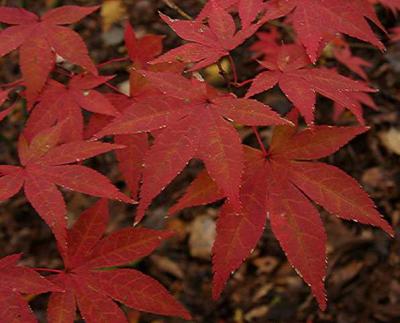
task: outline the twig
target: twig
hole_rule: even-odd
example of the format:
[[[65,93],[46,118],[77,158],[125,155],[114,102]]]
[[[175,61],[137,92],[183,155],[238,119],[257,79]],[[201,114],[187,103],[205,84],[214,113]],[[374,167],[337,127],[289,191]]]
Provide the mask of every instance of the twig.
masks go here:
[[[55,269],[41,268],[32,268],[33,270],[40,271],[55,273],[63,273],[63,271]]]
[[[189,20],[193,20],[193,18],[183,10],[174,3],[173,0],[163,0],[163,1],[167,6],[176,11],[183,17]]]
[[[241,87],[248,84],[253,82],[253,79],[249,79],[249,80],[244,81],[240,83],[238,83],[232,84],[236,87]]]
[[[257,129],[257,127],[253,126],[252,125],[252,129],[257,139],[259,145],[263,153],[263,156],[266,157],[268,156],[268,153],[266,149],[265,148],[264,144],[260,135]]]
[[[129,57],[123,57],[121,58],[115,58],[99,64],[97,64],[97,67],[100,68],[106,65],[111,64],[117,62],[121,62],[126,61],[130,59]]]
[[[18,80],[17,80],[13,82],[2,84],[1,83],[0,87],[5,87],[5,88],[18,86],[19,85],[24,82],[22,81],[24,80],[20,79]]]
[[[238,76],[235,63],[232,56],[231,55],[230,53],[228,56],[230,63],[234,78],[234,84],[237,84],[238,82]]]

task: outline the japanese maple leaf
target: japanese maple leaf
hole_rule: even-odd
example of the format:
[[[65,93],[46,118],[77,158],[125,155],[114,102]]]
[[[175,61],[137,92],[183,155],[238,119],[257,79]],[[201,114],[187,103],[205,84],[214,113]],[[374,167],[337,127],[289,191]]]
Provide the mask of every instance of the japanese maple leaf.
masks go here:
[[[255,56],[258,57],[266,55],[274,54],[279,51],[281,46],[278,42],[280,38],[280,35],[277,28],[274,27],[273,26],[269,32],[260,32],[256,33],[256,35],[259,39],[258,41],[253,44],[250,48],[251,51],[255,52]]]
[[[61,193],[57,188],[57,185],[72,190],[90,195],[119,200],[129,203],[133,202],[118,190],[105,176],[92,169],[85,166],[72,164],[121,147],[122,146],[97,142],[75,141],[58,145],[62,130],[62,123],[44,130],[35,136],[30,143],[21,135],[18,146],[18,150],[21,166],[0,165],[0,201],[4,201],[18,193],[23,186],[26,198],[37,212],[50,227],[54,234],[61,250],[65,249],[66,237],[66,216],[67,212],[65,203]]]
[[[225,118],[250,126],[282,124],[287,122],[265,105],[255,100],[245,99],[239,99],[231,95],[220,93],[203,82],[196,80],[189,80],[177,74],[141,71],[155,87],[158,87],[167,97],[160,96],[158,104],[152,107],[150,101],[145,105],[128,110],[100,132],[97,136],[138,133],[166,127],[156,138],[154,144],[150,149],[144,160],[143,185],[141,191],[141,200],[135,221],[139,221],[152,200],[176,177],[191,159],[196,158],[201,159],[212,176],[235,207],[240,207],[239,198],[239,188],[243,166],[241,140],[236,130]],[[181,105],[177,107],[167,101],[168,96],[185,102],[185,107]],[[164,167],[157,166],[161,159]]]
[[[125,33],[124,37],[125,41],[125,45],[127,49],[129,57],[132,62],[137,69],[143,69],[147,64],[149,62],[162,53],[163,48],[162,41],[164,36],[159,35],[147,34],[140,38],[137,37],[135,32],[131,25],[128,22],[125,27]]]
[[[140,100],[141,98],[159,94],[158,90],[148,84],[145,77],[138,70],[144,70],[182,73],[184,69],[184,64],[180,62],[149,64],[149,62],[153,60],[162,53],[163,48],[162,41],[164,37],[159,35],[147,34],[140,38],[137,37],[131,25],[127,22],[125,29],[124,38],[129,57],[132,62],[132,65],[130,69],[130,96],[136,101]]]
[[[17,322],[32,323],[37,322],[27,302],[21,294],[40,294],[52,291],[60,292],[62,289],[48,281],[33,270],[22,266],[18,266],[17,264],[22,254],[14,254],[0,259],[0,278],[1,282],[0,289],[0,316],[2,322],[19,323]]]
[[[384,49],[384,45],[378,39],[367,22],[366,18],[372,21],[384,31],[384,28],[379,21],[372,6],[365,0],[354,0],[350,1],[346,0],[280,0],[281,5],[291,5],[293,9],[292,16],[292,22],[299,41],[305,46],[308,55],[313,63],[317,60],[320,50],[320,46],[323,40],[332,36],[338,33],[342,33],[372,44],[382,50]]]
[[[290,262],[311,288],[321,308],[326,309],[326,299],[323,281],[326,273],[326,259],[325,251],[326,235],[318,212],[310,200],[322,206],[329,212],[342,218],[376,226],[393,235],[392,227],[381,217],[372,201],[355,180],[336,167],[313,160],[325,157],[335,152],[358,134],[365,132],[369,128],[363,127],[343,127],[317,126],[301,131],[289,126],[278,126],[274,132],[270,147],[266,155],[260,151],[249,147],[245,147],[246,165],[241,190],[242,212],[235,211],[227,201],[222,208],[217,223],[217,235],[213,250],[213,297],[218,298],[231,272],[237,269],[255,247],[262,234],[266,220],[269,220],[273,232],[279,241]],[[213,202],[223,197],[215,182],[204,172],[192,183],[184,197],[172,211],[175,212],[183,208]]]
[[[352,94],[353,99],[356,106],[352,110],[352,112],[356,118],[359,123],[363,125],[365,124],[365,120],[363,116],[363,105],[367,107],[376,111],[379,110],[377,106],[371,97],[371,96],[365,93],[357,92],[356,92]],[[345,107],[337,103],[335,103],[333,107],[334,109],[334,113],[333,117],[336,121],[346,109]]]
[[[144,158],[149,148],[148,135],[145,133],[114,135],[114,142],[126,146],[123,148],[115,151],[118,161],[118,167],[128,187],[133,198],[138,198],[140,180],[142,177]],[[105,95],[116,109],[121,113],[126,110],[140,108],[146,108],[146,105],[140,106],[135,106],[137,98],[132,98],[124,95],[110,93]],[[114,117],[96,114],[91,116],[88,124],[85,130],[85,138],[90,138],[107,126],[113,119]]]
[[[363,68],[366,67],[371,67],[371,63],[365,60],[360,57],[354,56],[351,51],[349,44],[344,40],[340,38],[336,38],[332,41],[333,47],[334,45],[333,52],[334,56],[338,62],[344,65],[350,70],[365,80],[369,79],[367,75]]]
[[[160,14],[161,18],[183,39],[187,40],[188,43],[167,52],[167,53],[152,61],[152,63],[171,62],[176,60],[194,64],[190,70],[197,70],[217,62],[221,57],[229,55],[229,52],[239,46],[257,30],[266,21],[262,20],[256,21],[258,15],[262,9],[262,0],[250,0],[242,1],[244,4],[239,6],[239,14],[241,21],[242,29],[236,32],[236,26],[233,17],[216,1],[212,0],[210,3],[210,9],[207,25],[201,21],[194,21],[174,20],[163,14]]]
[[[83,139],[83,130],[84,124],[81,109],[98,114],[113,116],[118,115],[118,111],[103,94],[94,89],[103,84],[112,78],[108,76],[94,76],[90,74],[74,75],[66,86],[53,80],[50,80],[39,98],[40,102],[34,108],[29,117],[24,134],[29,139],[42,130],[48,128],[57,122],[61,122],[65,123],[63,139],[67,141]]]
[[[27,89],[26,94],[28,101],[31,105],[40,93],[44,86],[50,73],[54,66],[57,54],[70,62],[81,66],[93,74],[97,74],[97,69],[89,57],[86,46],[78,34],[62,25],[71,24],[76,22],[98,9],[98,7],[63,6],[49,11],[39,18],[38,16],[22,8],[4,7],[0,7],[0,22],[11,25],[13,25],[0,32],[0,58],[19,47],[20,65],[21,69]]]
[[[308,124],[312,124],[314,120],[314,114],[316,95],[318,93],[329,98],[350,110],[353,111],[358,107],[352,95],[353,93],[362,92],[375,92],[362,82],[356,81],[340,75],[334,71],[324,68],[317,68],[309,67],[310,62],[303,48],[297,45],[292,44],[282,46],[279,52],[266,58],[261,65],[269,70],[257,75],[254,80],[246,96],[249,97],[272,88],[277,84],[288,98],[304,117]]]
[[[53,292],[50,297],[48,305],[48,323],[74,323],[77,306],[86,323],[103,322],[129,322],[122,311],[113,299],[137,310],[171,316],[179,316],[190,320],[190,315],[169,293],[162,285],[152,278],[134,269],[122,268],[104,269],[128,264],[148,255],[163,242],[163,240],[171,236],[170,232],[153,230],[141,228],[126,228],[115,232],[106,237],[102,238],[108,222],[108,205],[105,199],[99,201],[81,215],[67,234],[68,250],[64,257],[65,271],[59,274],[51,276],[50,280],[61,287],[65,292]]]

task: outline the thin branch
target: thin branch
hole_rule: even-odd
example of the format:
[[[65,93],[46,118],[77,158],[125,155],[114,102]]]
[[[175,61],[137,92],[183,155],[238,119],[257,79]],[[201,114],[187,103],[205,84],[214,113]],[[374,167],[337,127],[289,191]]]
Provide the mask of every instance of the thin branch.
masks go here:
[[[46,272],[57,273],[64,273],[62,272],[64,271],[55,269],[41,268],[32,268],[33,270]]]
[[[1,83],[0,87],[10,88],[8,87],[14,87],[22,84],[23,83],[23,79],[18,79],[20,80],[17,80],[13,82],[2,84]]]
[[[97,64],[97,67],[100,68],[106,65],[107,65],[117,62],[122,62],[126,61],[130,59],[129,57],[123,57],[121,58],[115,58],[99,64]]]
[[[230,62],[231,68],[233,72],[234,80],[234,84],[237,84],[238,82],[238,76],[236,66],[232,56],[231,55],[230,53],[228,56]]]
[[[173,0],[163,0],[163,1],[167,6],[176,11],[183,17],[189,20],[193,20],[193,18],[183,10],[174,3]]]
[[[253,79],[249,79],[249,80],[244,81],[240,83],[238,83],[232,84],[236,87],[241,87],[248,84],[253,82]]]

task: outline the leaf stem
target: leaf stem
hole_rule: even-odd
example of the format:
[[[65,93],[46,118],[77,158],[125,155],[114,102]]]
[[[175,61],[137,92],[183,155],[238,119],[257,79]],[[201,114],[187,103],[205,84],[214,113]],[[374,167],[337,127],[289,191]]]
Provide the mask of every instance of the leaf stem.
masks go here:
[[[122,92],[116,87],[108,82],[105,82],[104,85],[108,87],[118,93],[126,96],[128,97],[130,96]]]
[[[0,87],[7,87],[5,88],[14,87],[20,85],[22,82],[23,84],[23,79],[18,79],[20,80],[17,80],[13,82],[2,84],[1,83]]]
[[[126,61],[130,59],[129,57],[120,57],[122,58],[117,58],[111,59],[102,63],[98,64],[97,65],[98,68],[100,68],[106,65],[107,65],[117,62],[122,62]]]
[[[232,84],[236,87],[241,87],[250,83],[253,82],[253,79],[249,79],[249,80],[244,81],[240,83],[238,83]]]
[[[228,56],[233,73],[234,79],[234,84],[237,84],[238,82],[238,76],[236,66],[232,56],[231,55],[230,53]]]
[[[193,18],[183,10],[175,4],[173,0],[163,0],[163,1],[167,6],[176,11],[183,17],[189,20],[193,20]]]
[[[252,125],[252,129],[257,139],[259,145],[262,151],[264,157],[267,157],[268,155],[268,153],[266,149],[265,148],[264,144],[260,135],[257,129],[257,127],[253,126]]]
[[[45,268],[35,267],[37,268],[32,268],[33,270],[40,271],[55,273],[63,273],[63,271],[61,270],[53,269]]]

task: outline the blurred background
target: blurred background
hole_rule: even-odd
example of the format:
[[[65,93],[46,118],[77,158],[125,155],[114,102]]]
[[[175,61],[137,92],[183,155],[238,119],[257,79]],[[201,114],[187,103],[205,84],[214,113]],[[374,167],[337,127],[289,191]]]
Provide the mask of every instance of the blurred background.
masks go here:
[[[391,239],[382,231],[358,224],[341,221],[321,210],[328,235],[328,274],[326,282],[329,301],[327,312],[320,312],[308,288],[288,263],[285,256],[267,225],[264,235],[257,248],[249,258],[231,278],[220,300],[214,303],[211,298],[211,248],[215,234],[215,221],[218,214],[218,204],[186,210],[171,218],[166,218],[167,210],[177,199],[201,168],[201,163],[194,161],[185,170],[155,201],[143,223],[147,227],[173,229],[178,233],[152,255],[134,266],[162,282],[191,312],[195,322],[344,322],[400,322],[400,239]],[[379,111],[365,110],[365,120],[372,130],[358,138],[326,161],[336,165],[357,179],[375,201],[379,209],[399,232],[400,208],[400,42],[387,42],[387,51],[383,54],[367,45],[355,42],[351,46],[354,53],[370,62],[371,66],[366,69],[371,85],[380,91],[373,96]],[[80,5],[101,5],[101,9],[83,20],[74,27],[85,40],[91,56],[96,64],[127,55],[123,38],[125,21],[130,21],[139,37],[148,33],[165,34],[165,50],[178,46],[182,41],[159,19],[158,10],[174,18],[181,18],[178,12],[172,8],[171,1],[147,0],[62,1],[58,0],[0,0],[0,5],[19,6],[40,14],[53,7],[69,4]],[[61,268],[62,264],[50,231],[21,194],[0,204],[0,257],[22,251],[24,265],[38,267]],[[20,102],[9,118],[0,124],[0,164],[17,164],[16,141],[26,119],[24,105]],[[255,76],[257,64],[250,62],[251,53],[247,48],[257,39],[255,35],[233,53],[238,65],[238,72],[242,81]],[[112,202],[111,207],[111,219],[108,231],[131,225],[135,208]],[[122,91],[129,92],[129,63],[109,64],[101,68],[101,73],[107,75],[117,74],[112,83]],[[0,84],[11,82],[20,78],[17,51],[0,59]],[[91,161],[90,165],[105,174],[124,191],[124,184],[115,166],[115,158],[109,154]],[[70,223],[96,200],[81,194],[63,191],[67,201]],[[183,322],[182,320],[140,313],[126,308],[131,323],[142,322]],[[258,97],[282,113],[287,111],[288,103],[278,90]],[[206,0],[175,0],[176,4],[191,16],[197,16]],[[398,16],[380,6],[377,13],[388,30],[399,23]],[[31,299],[31,306],[44,323],[47,297],[42,295]],[[318,122],[330,123],[332,107],[330,101],[320,99]],[[216,67],[211,67],[202,73],[208,82],[220,87],[225,85]],[[323,59],[327,66],[337,65],[342,74],[351,75],[348,70],[334,61],[327,52]],[[239,129],[246,144],[252,145],[256,143],[249,129]],[[343,114],[336,123],[343,125],[356,123],[351,115]],[[270,129],[262,129],[262,135],[267,139],[270,135]]]

